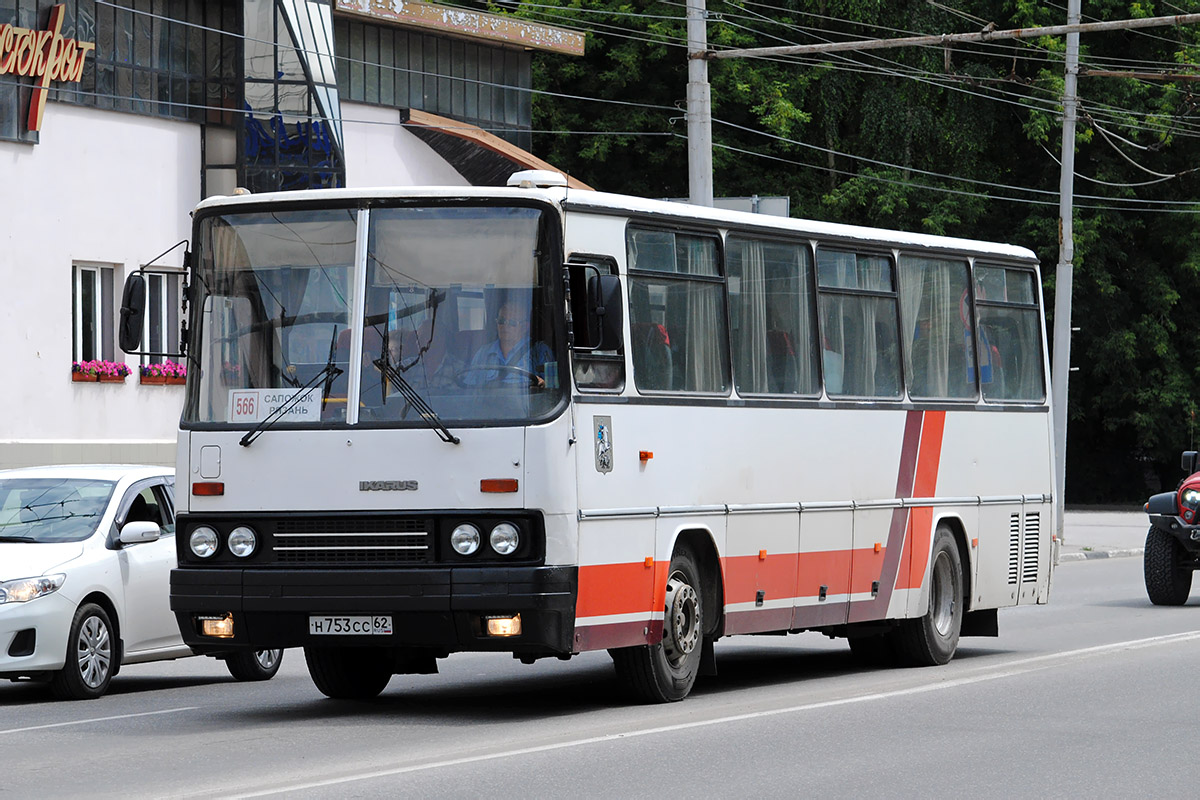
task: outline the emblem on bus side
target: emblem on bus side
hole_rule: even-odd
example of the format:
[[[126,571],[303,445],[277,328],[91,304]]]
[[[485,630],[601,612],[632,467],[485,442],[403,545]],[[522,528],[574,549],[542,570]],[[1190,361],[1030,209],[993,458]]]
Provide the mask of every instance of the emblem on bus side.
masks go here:
[[[414,480],[407,480],[403,481],[359,481],[359,491],[416,491],[418,488],[418,482]]]
[[[612,456],[613,440],[612,442],[611,420],[610,416],[594,416],[595,467],[598,472],[605,473],[611,472],[613,467]]]

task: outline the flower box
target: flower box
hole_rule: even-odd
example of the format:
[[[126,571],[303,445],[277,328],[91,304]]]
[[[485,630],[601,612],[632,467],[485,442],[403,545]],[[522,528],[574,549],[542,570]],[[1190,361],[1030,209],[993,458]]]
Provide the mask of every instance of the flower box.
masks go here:
[[[142,384],[171,385],[183,385],[186,380],[186,366],[180,363],[169,361],[142,365],[139,369]]]
[[[133,370],[123,361],[90,360],[73,362],[72,369],[72,380],[84,382],[104,382],[123,383],[125,379]]]

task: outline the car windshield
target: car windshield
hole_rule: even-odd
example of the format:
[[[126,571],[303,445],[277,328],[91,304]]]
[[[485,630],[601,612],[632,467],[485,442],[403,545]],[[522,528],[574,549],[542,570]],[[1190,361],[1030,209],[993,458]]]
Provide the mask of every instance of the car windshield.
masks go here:
[[[403,427],[520,422],[548,415],[560,402],[559,356],[549,283],[554,249],[548,244],[542,210],[529,207],[438,205],[372,209],[367,231],[365,276],[355,279],[357,209],[334,209],[226,214],[201,219],[198,281],[203,293],[193,319],[198,331],[199,386],[185,413],[185,422],[255,425],[276,413],[279,424],[339,424],[347,420],[347,404],[357,391],[359,423]],[[361,309],[363,324],[355,329],[356,310]]]
[[[115,485],[112,481],[69,478],[40,478],[0,478],[0,541],[27,541],[43,543],[79,541],[85,539],[95,531]]]

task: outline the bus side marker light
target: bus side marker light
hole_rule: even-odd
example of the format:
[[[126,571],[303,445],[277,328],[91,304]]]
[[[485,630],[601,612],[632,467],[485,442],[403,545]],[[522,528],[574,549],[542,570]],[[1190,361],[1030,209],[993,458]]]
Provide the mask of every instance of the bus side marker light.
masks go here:
[[[653,568],[654,564],[654,560],[653,556],[647,556],[644,561],[645,568]]]
[[[200,631],[201,635],[217,638],[233,638],[234,634],[233,629],[233,621],[231,613],[227,613],[222,616],[213,616],[207,615],[196,617],[200,623]]]
[[[760,561],[766,560],[767,552],[765,549],[760,549],[758,556]]]
[[[193,496],[223,496],[224,492],[224,482],[209,481],[211,482],[194,482],[192,485],[192,492]]]
[[[976,548],[978,547],[978,543],[979,541],[977,537],[976,537],[972,539],[972,548]]]
[[[882,547],[880,542],[876,542],[875,544],[874,542],[874,553],[878,554],[879,553],[881,552]]]
[[[494,478],[480,480],[480,491],[486,493],[513,493],[518,491],[518,479],[503,479]]]
[[[488,636],[503,637],[517,636],[521,634],[521,618],[519,613],[511,616],[486,617],[486,628]]]
[[[654,458],[654,454],[652,451],[641,450],[639,453],[639,460],[643,463]]]

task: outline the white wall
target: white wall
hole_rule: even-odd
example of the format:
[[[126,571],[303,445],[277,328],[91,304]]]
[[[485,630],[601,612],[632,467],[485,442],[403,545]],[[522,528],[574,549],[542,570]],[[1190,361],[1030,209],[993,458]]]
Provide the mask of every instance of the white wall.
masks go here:
[[[346,102],[341,103],[346,159],[346,186],[350,188],[423,185],[468,186],[469,182],[426,144],[400,124],[400,112],[396,109]]]
[[[0,467],[50,460],[155,460],[169,465],[184,391],[179,387],[141,386],[136,376],[138,358],[115,351],[135,372],[122,384],[72,383],[72,264],[80,260],[114,265],[113,315],[116,319],[124,276],[190,234],[190,211],[200,198],[200,129],[192,124],[51,103],[46,107],[39,145],[0,142],[0,312]],[[180,266],[181,249],[159,263]]]

